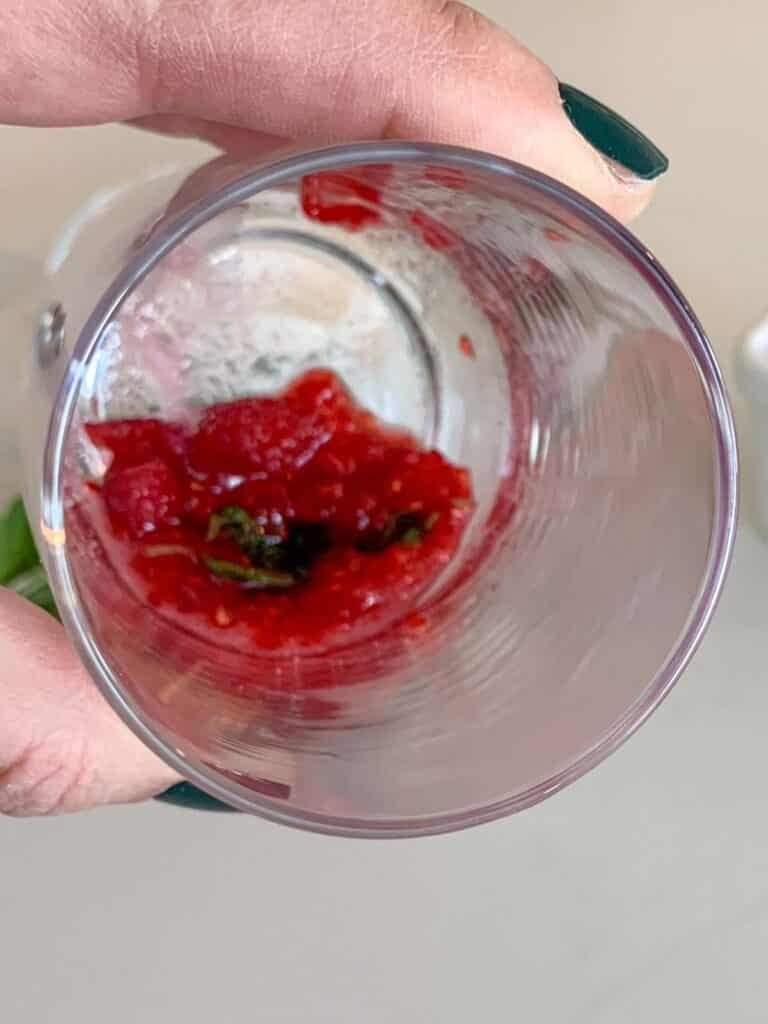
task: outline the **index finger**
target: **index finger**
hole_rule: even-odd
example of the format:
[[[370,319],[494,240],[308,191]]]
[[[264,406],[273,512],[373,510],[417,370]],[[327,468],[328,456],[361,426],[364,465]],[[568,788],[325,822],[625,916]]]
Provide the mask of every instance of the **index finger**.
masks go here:
[[[331,5],[325,0],[130,0],[12,0],[4,12],[4,46],[0,56],[0,120],[22,124],[65,125],[145,118],[158,114],[191,117],[289,138],[306,138],[324,142],[383,137],[443,141],[487,150],[522,162],[560,179],[626,220],[646,204],[652,190],[642,171],[621,175],[581,134],[564,111],[556,79],[545,65],[505,32],[462,4],[437,0],[365,0]],[[616,118],[615,130],[629,138],[634,129]]]

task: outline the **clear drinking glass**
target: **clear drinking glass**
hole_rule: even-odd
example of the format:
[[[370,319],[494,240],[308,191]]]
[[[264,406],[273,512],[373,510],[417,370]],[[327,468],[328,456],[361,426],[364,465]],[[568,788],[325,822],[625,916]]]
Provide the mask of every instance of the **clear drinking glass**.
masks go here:
[[[58,238],[47,263],[42,316],[39,289],[16,299],[14,328],[34,340],[23,420],[26,496],[66,629],[105,698],[144,742],[201,789],[238,809],[317,831],[354,836],[408,836],[458,829],[528,807],[581,776],[625,740],[663,699],[688,661],[710,618],[726,572],[736,517],[736,453],[732,423],[718,368],[701,328],[673,283],[639,241],[584,198],[531,170],[485,154],[434,145],[374,143],[276,155],[254,168],[221,159],[193,172],[158,176],[96,196]],[[84,421],[148,415],[175,419],[211,402],[277,389],[307,366],[334,368],[362,404],[472,471],[476,508],[456,558],[405,615],[430,625],[408,637],[387,628],[359,643],[306,656],[253,656],[199,641],[142,604],[100,548],[99,530],[78,501],[84,479],[99,477],[105,466],[81,430]],[[343,208],[341,218],[304,215],[301,182],[319,174]],[[228,684],[242,670],[249,674],[249,693]],[[311,696],[334,713],[309,714]]]

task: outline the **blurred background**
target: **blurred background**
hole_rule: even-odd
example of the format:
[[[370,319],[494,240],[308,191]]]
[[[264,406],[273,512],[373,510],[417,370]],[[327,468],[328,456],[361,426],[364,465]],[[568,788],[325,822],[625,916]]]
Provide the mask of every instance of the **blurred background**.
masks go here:
[[[565,793],[515,818],[457,835],[409,842],[363,842],[304,835],[247,817],[195,813],[152,803],[48,820],[0,820],[0,1006],[3,1019],[16,1024],[183,1021],[188,1024],[255,1019],[273,1024],[537,1021],[613,1024],[682,1020],[735,1023],[768,1020],[768,977],[764,969],[768,925],[766,758],[764,736],[768,714],[765,616],[768,551],[749,524],[749,426],[732,377],[733,352],[744,331],[768,309],[765,97],[768,93],[765,51],[768,11],[762,1],[580,0],[485,0],[474,5],[509,28],[553,67],[558,76],[606,101],[646,131],[671,158],[671,172],[636,229],[680,284],[710,335],[733,396],[745,464],[746,505],[732,572],[716,620],[692,665],[659,713],[616,755]],[[204,146],[149,136],[127,128],[32,130],[0,127],[0,219],[3,247],[43,252],[56,227],[96,188],[159,164],[204,154]],[[3,497],[18,488],[12,437],[0,436],[0,483]]]

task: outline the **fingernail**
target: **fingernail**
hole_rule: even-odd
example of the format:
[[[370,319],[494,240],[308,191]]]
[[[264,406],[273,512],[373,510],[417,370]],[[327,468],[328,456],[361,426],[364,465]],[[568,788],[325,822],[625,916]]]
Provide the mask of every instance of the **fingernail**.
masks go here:
[[[236,812],[234,808],[218,800],[187,782],[180,782],[154,798],[160,801],[188,808],[221,812]]]
[[[570,85],[559,83],[559,89],[564,111],[575,128],[609,161],[630,172],[630,176],[649,181],[658,177],[668,169],[669,160],[652,141],[625,119],[595,99]]]

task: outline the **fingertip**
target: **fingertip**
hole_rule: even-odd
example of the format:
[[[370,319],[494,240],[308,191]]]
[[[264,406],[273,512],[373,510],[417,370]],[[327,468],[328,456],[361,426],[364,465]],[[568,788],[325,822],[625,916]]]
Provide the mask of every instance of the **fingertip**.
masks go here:
[[[656,184],[669,169],[669,160],[657,145],[644,133],[628,120],[606,104],[570,85],[558,81],[557,86],[561,112],[571,131],[591,152],[595,175],[594,182],[588,182],[584,191],[620,220],[627,222],[634,220],[646,207],[654,195]]]
[[[0,590],[0,813],[16,816],[41,815],[75,811],[110,803],[129,803],[150,798],[179,781],[179,775],[152,753],[119,719],[80,664],[62,628],[51,616],[6,590]]]
[[[657,188],[657,182],[634,181],[622,182],[619,188],[609,202],[608,211],[621,222],[627,224],[631,223],[644,212],[653,199]]]
[[[560,82],[558,88],[563,111],[575,129],[612,165],[625,170],[632,178],[648,181],[653,181],[668,170],[669,160],[657,145],[644,133],[628,120],[601,101],[570,85]]]
[[[590,198],[609,214],[624,224],[629,224],[642,214],[654,197],[660,178],[655,180],[644,180],[635,176],[627,169],[605,158],[593,149],[595,168],[593,178],[582,188],[576,187]]]
[[[542,128],[529,160],[530,165],[587,197],[620,222],[627,224],[636,219],[652,201],[661,176],[651,179],[640,177],[629,168],[600,152],[592,143],[576,130],[559,107],[541,116],[546,128]]]

